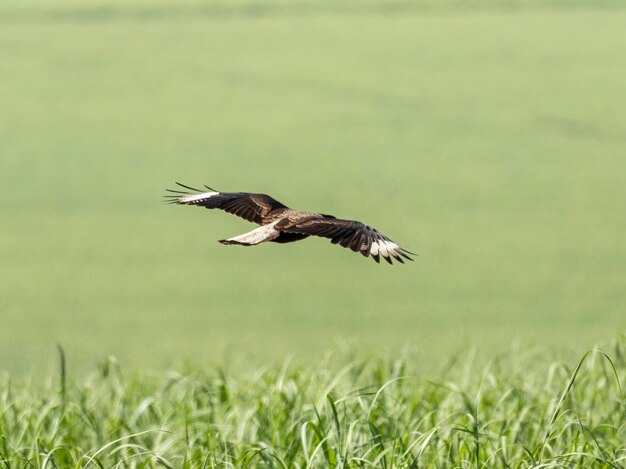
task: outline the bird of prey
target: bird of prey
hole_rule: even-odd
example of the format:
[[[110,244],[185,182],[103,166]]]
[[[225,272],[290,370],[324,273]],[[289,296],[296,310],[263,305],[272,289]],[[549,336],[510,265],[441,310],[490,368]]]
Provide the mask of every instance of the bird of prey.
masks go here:
[[[287,243],[301,240],[311,236],[329,238],[331,242],[360,253],[366,257],[371,256],[378,264],[381,257],[392,265],[392,258],[404,264],[404,259],[413,260],[409,255],[416,255],[403,248],[375,229],[358,221],[338,219],[334,216],[311,212],[291,209],[268,195],[242,192],[219,192],[205,185],[206,190],[195,189],[177,182],[176,184],[187,191],[167,189],[170,194],[165,196],[171,204],[200,206],[210,209],[219,209],[262,226],[249,232],[226,239],[219,240],[221,244],[251,246],[266,242]]]

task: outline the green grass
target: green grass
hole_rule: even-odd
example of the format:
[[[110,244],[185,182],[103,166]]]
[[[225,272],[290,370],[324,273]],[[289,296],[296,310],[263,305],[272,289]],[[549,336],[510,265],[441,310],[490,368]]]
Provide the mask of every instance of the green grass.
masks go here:
[[[249,375],[237,375],[224,368],[197,369],[158,375],[125,371],[114,359],[107,359],[93,375],[83,381],[55,377],[42,387],[41,379],[15,382],[5,375],[0,382],[0,461],[6,468],[21,467],[166,467],[379,468],[624,468],[626,461],[626,404],[620,384],[626,377],[626,342],[623,336],[607,353],[593,351],[570,363],[555,361],[549,354],[512,349],[480,368],[471,354],[457,357],[436,375],[424,375],[414,355],[407,352],[391,361],[359,353],[353,355],[336,352],[304,367],[286,363],[281,367],[262,369]]]
[[[0,34],[0,352],[2,368],[23,372],[45,368],[57,342],[63,344],[74,367],[88,369],[102,357],[113,353],[130,367],[166,368],[180,362],[219,363],[239,357],[253,368],[293,353],[303,363],[337,343],[387,354],[408,345],[436,365],[470,344],[489,356],[517,340],[551,350],[582,351],[624,329],[625,212],[626,58],[625,8],[543,8],[555,2],[535,2],[528,8],[360,9],[350,3],[292,10],[279,1],[261,15],[235,9],[227,15],[198,12],[190,1],[179,16],[173,3],[112,3],[118,14],[100,14],[74,3],[11,3],[2,7]],[[287,246],[266,245],[253,249],[220,246],[215,240],[250,229],[251,225],[224,214],[161,204],[161,195],[175,180],[227,190],[268,192],[290,206],[364,220],[421,256],[413,265],[381,266],[318,238]]]

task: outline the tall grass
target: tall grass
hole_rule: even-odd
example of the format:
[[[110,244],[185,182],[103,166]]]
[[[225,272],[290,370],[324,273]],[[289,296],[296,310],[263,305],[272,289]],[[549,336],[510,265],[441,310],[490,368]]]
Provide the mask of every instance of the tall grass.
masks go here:
[[[538,352],[513,352],[495,358],[486,365],[478,365],[471,354],[451,360],[438,376],[423,376],[411,352],[393,359],[347,358],[331,354],[309,366],[295,367],[287,363],[246,376],[233,376],[223,368],[195,369],[161,375],[127,372],[111,357],[86,381],[54,379],[44,386],[38,376],[16,383],[5,373],[0,386],[0,460],[4,467],[303,467],[412,467],[512,468],[531,467],[624,467],[626,463],[626,417],[621,383],[626,376],[626,336],[617,341],[607,355],[596,350],[585,354],[579,362],[563,363]]]

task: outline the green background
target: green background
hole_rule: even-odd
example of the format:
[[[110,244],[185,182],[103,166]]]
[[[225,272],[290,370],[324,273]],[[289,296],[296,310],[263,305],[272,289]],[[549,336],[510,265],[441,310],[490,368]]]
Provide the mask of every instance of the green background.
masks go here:
[[[304,360],[336,347],[379,353],[411,346],[428,365],[473,345],[481,353],[502,351],[514,341],[547,349],[580,351],[616,336],[625,327],[626,273],[626,11],[615,2],[221,3],[175,2],[45,3],[4,2],[0,16],[0,369],[33,370],[53,362],[56,342],[63,344],[72,368],[88,366],[110,354],[133,366],[158,369],[184,361],[198,363],[234,360],[247,365],[280,361],[288,354]],[[252,225],[224,213],[163,205],[161,197],[175,180],[192,185],[207,184],[223,191],[267,192],[287,205],[367,222],[420,256],[411,265],[380,265],[318,238],[288,245],[264,245],[251,249],[219,245],[216,240],[252,229]]]

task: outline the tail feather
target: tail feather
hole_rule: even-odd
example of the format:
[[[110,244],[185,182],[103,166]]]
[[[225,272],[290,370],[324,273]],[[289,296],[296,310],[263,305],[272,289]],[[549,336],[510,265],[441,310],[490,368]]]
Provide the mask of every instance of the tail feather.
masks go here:
[[[255,245],[278,238],[279,232],[274,229],[274,225],[278,222],[274,222],[268,225],[264,225],[251,231],[238,236],[232,237],[227,239],[219,240],[220,243],[225,244],[251,245]]]
[[[235,245],[248,246],[252,246],[255,244],[246,243],[232,240],[226,239],[221,239],[223,240],[218,240],[219,243],[226,245]]]

